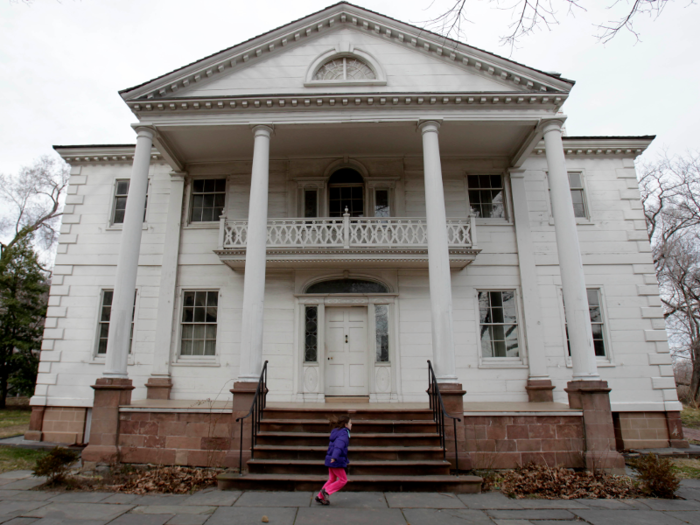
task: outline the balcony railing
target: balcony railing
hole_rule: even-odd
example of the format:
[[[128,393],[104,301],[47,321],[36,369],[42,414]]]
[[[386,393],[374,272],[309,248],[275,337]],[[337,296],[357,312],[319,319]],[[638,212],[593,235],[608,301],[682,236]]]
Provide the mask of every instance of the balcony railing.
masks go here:
[[[342,249],[365,248],[426,248],[428,239],[426,218],[352,218],[347,215],[341,218],[304,218],[272,219],[268,220],[267,248],[329,248]],[[239,250],[246,247],[248,228],[248,220],[229,220],[222,218],[220,223],[219,242],[219,250]],[[472,248],[476,246],[475,231],[475,217],[461,219],[447,219],[446,224],[449,248]]]

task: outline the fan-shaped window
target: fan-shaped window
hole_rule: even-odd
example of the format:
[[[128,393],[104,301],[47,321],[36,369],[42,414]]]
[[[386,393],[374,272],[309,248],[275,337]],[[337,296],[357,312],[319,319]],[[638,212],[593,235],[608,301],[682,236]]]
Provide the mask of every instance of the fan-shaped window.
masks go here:
[[[353,294],[362,293],[367,294],[388,293],[388,289],[380,283],[356,279],[339,279],[335,280],[324,281],[314,284],[307,289],[305,293],[314,294]]]
[[[327,61],[319,67],[314,75],[313,80],[322,81],[351,81],[376,80],[377,76],[370,66],[356,57],[337,57]]]

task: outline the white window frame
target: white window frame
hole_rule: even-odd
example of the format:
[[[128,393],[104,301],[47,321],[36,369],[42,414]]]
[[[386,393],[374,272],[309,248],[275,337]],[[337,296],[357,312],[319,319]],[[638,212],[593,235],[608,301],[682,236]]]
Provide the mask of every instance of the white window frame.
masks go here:
[[[567,169],[567,179],[569,174],[576,173],[580,175],[583,192],[583,200],[585,215],[585,217],[575,217],[576,223],[578,225],[591,225],[595,223],[591,220],[589,197],[588,178],[584,169]],[[551,197],[551,191],[549,183],[550,174],[547,170],[545,173],[545,181],[547,197],[547,204],[549,212],[549,224],[554,226],[554,221]]]
[[[304,218],[305,208],[305,191],[317,191],[317,218],[322,218],[327,216],[327,195],[326,197],[327,191],[325,181],[319,178],[315,178],[310,180],[301,180],[297,181],[297,218]]]
[[[98,354],[100,339],[101,317],[103,304],[104,292],[109,291],[114,292],[114,287],[107,286],[99,288],[97,312],[94,318],[95,334],[92,349],[92,355],[90,363],[95,364],[105,364],[106,354]],[[135,298],[133,318],[132,324],[133,328],[133,336],[131,342],[131,350],[128,355],[127,365],[134,365],[134,356],[136,349],[137,320],[139,315],[140,291],[138,287],[135,291]]]
[[[195,180],[201,180],[222,179],[226,181],[224,193],[225,197],[223,210],[223,214],[226,215],[229,203],[229,193],[230,185],[229,176],[221,175],[210,174],[212,175],[191,177],[187,181],[185,192],[185,202],[184,211],[185,215],[182,224],[185,229],[219,229],[220,220],[218,217],[214,220],[210,221],[198,221],[192,222],[191,218],[193,199],[193,184]]]
[[[173,344],[173,357],[171,360],[171,366],[209,366],[220,367],[220,346],[221,332],[219,323],[220,317],[220,310],[222,306],[222,296],[220,288],[190,286],[186,287],[180,288],[178,295],[178,299],[176,323],[176,327]],[[217,311],[217,332],[215,350],[214,356],[194,356],[181,355],[182,333],[183,326],[182,317],[184,305],[184,296],[186,292],[215,292],[218,294]]]
[[[347,43],[343,43],[319,55],[310,65],[307,71],[304,84],[305,87],[351,86],[382,86],[387,84],[387,79],[386,74],[377,60],[370,54],[362,50],[356,48],[351,44]],[[351,58],[356,59],[366,64],[375,73],[375,79],[371,79],[349,80],[345,79],[339,80],[319,80],[314,78],[319,68],[328,61],[339,58]]]
[[[111,200],[109,208],[110,211],[107,220],[106,230],[114,230],[121,231],[123,228],[123,223],[114,223],[114,216],[116,209],[116,195],[117,187],[119,182],[130,182],[130,178],[121,177],[113,179],[111,194]],[[142,229],[147,231],[148,225],[147,226],[149,208],[148,205],[148,197],[151,192],[151,180],[149,176],[146,195],[147,197],[144,213],[144,219]]]
[[[476,224],[499,225],[513,225],[513,212],[511,204],[510,175],[507,172],[490,170],[481,170],[472,172],[465,172],[464,177],[465,198],[467,206],[467,217],[473,212],[469,196],[469,184],[468,180],[469,176],[487,175],[486,176],[500,175],[502,181],[504,205],[504,213],[505,217],[501,218],[493,217],[484,217],[476,216]]]
[[[388,191],[388,200],[390,213],[389,217],[397,217],[395,202],[395,181],[377,180],[367,181],[365,185],[366,189],[367,204],[366,207],[369,213],[371,210],[371,215],[367,214],[368,217],[375,217],[376,191]]]
[[[606,356],[596,356],[597,367],[612,367],[616,366],[613,357],[612,340],[610,332],[609,318],[607,310],[607,304],[604,285],[586,285],[586,290],[594,289],[598,290],[599,294],[601,313],[603,321],[603,337],[605,346]],[[558,292],[559,308],[561,320],[560,324],[563,349],[566,365],[569,368],[573,367],[571,357],[568,351],[566,332],[566,321],[564,308],[563,291],[561,286],[558,286]]]
[[[527,343],[523,324],[524,320],[520,288],[516,286],[482,286],[474,289],[473,299],[475,324],[475,343],[478,356],[478,367],[486,369],[493,368],[527,368]],[[515,291],[517,323],[517,330],[519,345],[519,357],[484,357],[482,352],[480,334],[480,313],[478,296],[479,292],[491,292],[494,291]]]

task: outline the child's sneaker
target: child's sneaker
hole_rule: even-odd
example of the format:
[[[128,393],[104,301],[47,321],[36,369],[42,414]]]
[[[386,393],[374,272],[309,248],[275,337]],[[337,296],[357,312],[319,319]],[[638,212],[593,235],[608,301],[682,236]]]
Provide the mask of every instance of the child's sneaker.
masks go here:
[[[328,494],[323,489],[316,495],[315,499],[317,502],[323,505],[329,505],[330,503],[329,499],[328,498]]]

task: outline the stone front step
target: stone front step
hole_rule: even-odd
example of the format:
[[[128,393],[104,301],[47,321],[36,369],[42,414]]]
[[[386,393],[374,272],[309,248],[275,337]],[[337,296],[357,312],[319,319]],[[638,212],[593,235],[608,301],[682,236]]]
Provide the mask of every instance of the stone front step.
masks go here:
[[[321,407],[297,408],[275,407],[265,407],[263,414],[263,420],[268,419],[320,419],[327,422],[327,416],[334,413],[343,414],[348,414],[348,408],[341,405],[334,407],[332,403]],[[354,426],[357,421],[362,420],[420,420],[433,422],[433,415],[431,409],[367,409],[354,407],[351,414]]]
[[[482,478],[475,476],[431,475],[422,476],[370,475],[357,475],[350,478],[348,484],[344,487],[343,491],[434,492],[467,493],[480,493]],[[242,476],[236,473],[228,473],[219,474],[217,478],[219,488],[223,490],[253,490],[276,491],[318,491],[327,480],[327,475],[299,474],[260,474],[250,473]]]
[[[352,434],[353,438],[362,433],[380,433],[397,434],[416,433],[435,433],[435,422],[427,420],[392,420],[388,419],[374,420],[358,420],[353,421]],[[261,420],[261,430],[266,431],[301,432],[330,432],[327,420],[318,418],[312,419],[283,419],[266,417]]]
[[[349,476],[373,476],[380,475],[415,476],[418,471],[421,476],[432,475],[449,475],[450,469],[450,463],[443,460],[418,460],[414,461],[396,460],[352,460],[347,470]],[[249,459],[248,466],[250,473],[281,474],[293,474],[302,472],[308,474],[327,475],[328,469],[321,460],[260,459]]]
[[[415,446],[439,446],[439,434],[434,433],[368,433],[352,434],[353,444],[364,446],[395,446],[399,444],[409,444]],[[278,432],[262,431],[257,433],[257,444],[268,445],[328,445],[329,433],[297,432]]]
[[[438,446],[351,446],[349,448],[349,454],[352,460],[437,460],[443,459],[443,449]],[[327,445],[321,446],[261,445],[255,445],[255,459],[316,459],[323,458],[327,450]]]

